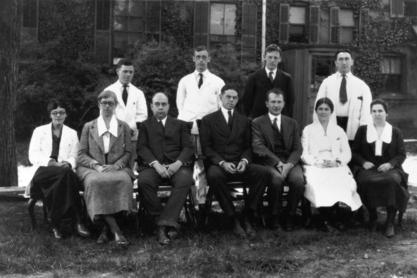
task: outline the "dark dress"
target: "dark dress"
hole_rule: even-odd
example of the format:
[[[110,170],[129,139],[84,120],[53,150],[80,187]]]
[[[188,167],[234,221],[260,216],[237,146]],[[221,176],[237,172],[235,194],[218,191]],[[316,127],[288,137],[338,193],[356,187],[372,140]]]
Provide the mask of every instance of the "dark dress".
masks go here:
[[[406,210],[409,194],[407,188],[408,175],[404,171],[401,166],[406,157],[403,139],[401,133],[397,128],[393,127],[391,143],[382,142],[382,156],[375,156],[375,142],[367,143],[367,126],[361,126],[357,131],[352,148],[353,157],[352,158],[354,172],[358,186],[358,191],[364,204],[368,208],[375,208],[379,206],[389,207],[393,207],[402,212]],[[388,162],[394,167],[385,173],[377,171],[378,166]],[[369,161],[373,163],[375,167],[366,171],[362,166],[365,161]]]
[[[31,182],[30,194],[31,198],[38,199],[42,199],[48,211],[48,217],[53,224],[58,224],[63,217],[72,216],[81,208],[81,200],[79,195],[80,183],[76,175],[69,166],[68,168],[54,166],[42,166],[37,169]],[[52,149],[51,158],[57,160],[59,152],[60,136],[59,138],[52,134]]]

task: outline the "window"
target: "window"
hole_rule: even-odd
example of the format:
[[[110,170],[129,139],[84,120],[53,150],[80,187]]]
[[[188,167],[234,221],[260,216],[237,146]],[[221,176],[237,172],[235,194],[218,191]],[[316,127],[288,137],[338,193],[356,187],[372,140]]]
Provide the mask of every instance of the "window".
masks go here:
[[[27,0],[23,1],[23,21],[22,26],[28,28],[36,28],[37,26],[37,0]]]
[[[330,43],[338,43],[345,44],[349,43],[353,41],[356,23],[354,17],[353,10],[340,9],[339,7],[331,7],[330,12]]]
[[[236,15],[236,4],[230,4],[214,3],[211,5],[210,22],[210,35],[226,35],[233,36],[235,35]]]
[[[289,42],[308,42],[306,31],[306,8],[304,7],[290,7],[289,12]]]
[[[387,56],[382,59],[380,63],[380,72],[383,79],[382,89],[387,92],[401,92],[402,62],[401,57],[395,56]]]
[[[404,15],[407,16],[417,16],[417,0],[404,0]]]

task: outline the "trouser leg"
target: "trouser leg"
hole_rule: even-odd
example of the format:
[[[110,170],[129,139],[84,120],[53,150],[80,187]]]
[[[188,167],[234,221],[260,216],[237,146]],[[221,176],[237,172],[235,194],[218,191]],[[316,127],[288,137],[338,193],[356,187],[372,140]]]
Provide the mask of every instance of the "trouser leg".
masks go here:
[[[209,184],[212,188],[217,200],[218,200],[222,209],[227,216],[231,217],[235,216],[235,210],[229,188],[227,185],[228,178],[226,172],[217,165],[212,165],[208,168],[207,175]]]

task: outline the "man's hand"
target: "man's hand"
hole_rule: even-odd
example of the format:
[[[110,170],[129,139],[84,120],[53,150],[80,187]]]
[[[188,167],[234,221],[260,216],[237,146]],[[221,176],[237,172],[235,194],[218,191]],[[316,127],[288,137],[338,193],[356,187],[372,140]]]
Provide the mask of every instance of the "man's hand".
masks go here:
[[[60,166],[58,162],[54,159],[50,159],[48,162],[47,166],[55,166],[59,167]]]
[[[363,163],[363,167],[366,171],[367,170],[374,168],[375,166],[372,162],[366,161]]]
[[[236,172],[242,173],[246,170],[247,164],[246,160],[241,160],[238,165],[236,170],[238,171]]]
[[[386,163],[382,164],[376,169],[380,172],[386,172],[392,169],[394,167],[389,163]]]
[[[168,172],[170,176],[172,176],[179,170],[182,165],[182,162],[178,160],[176,161],[175,162],[168,165],[166,165],[167,169]]]
[[[285,179],[290,171],[293,167],[294,165],[291,163],[282,163],[282,170],[281,174],[283,177]]]
[[[162,165],[158,162],[156,160],[156,162],[152,164],[152,166],[156,171],[162,178],[170,178],[170,175],[167,169],[164,165]]]
[[[95,170],[100,173],[104,171],[104,167],[98,164],[97,163],[94,167]]]
[[[114,172],[119,170],[119,167],[116,166],[112,164],[113,165],[104,165],[102,166],[103,168],[102,172]]]
[[[235,164],[231,162],[225,162],[223,163],[222,163],[221,167],[227,172],[231,174],[235,174],[237,170]]]

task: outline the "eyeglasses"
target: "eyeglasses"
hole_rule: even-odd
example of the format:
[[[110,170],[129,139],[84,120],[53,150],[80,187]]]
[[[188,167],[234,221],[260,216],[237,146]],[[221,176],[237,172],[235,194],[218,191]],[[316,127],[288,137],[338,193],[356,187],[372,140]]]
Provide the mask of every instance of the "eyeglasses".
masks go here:
[[[101,101],[100,104],[104,106],[109,105],[107,106],[113,107],[115,104],[115,102],[109,101]]]
[[[55,112],[51,112],[51,115],[55,116],[66,115],[66,112],[64,111],[53,111]]]

